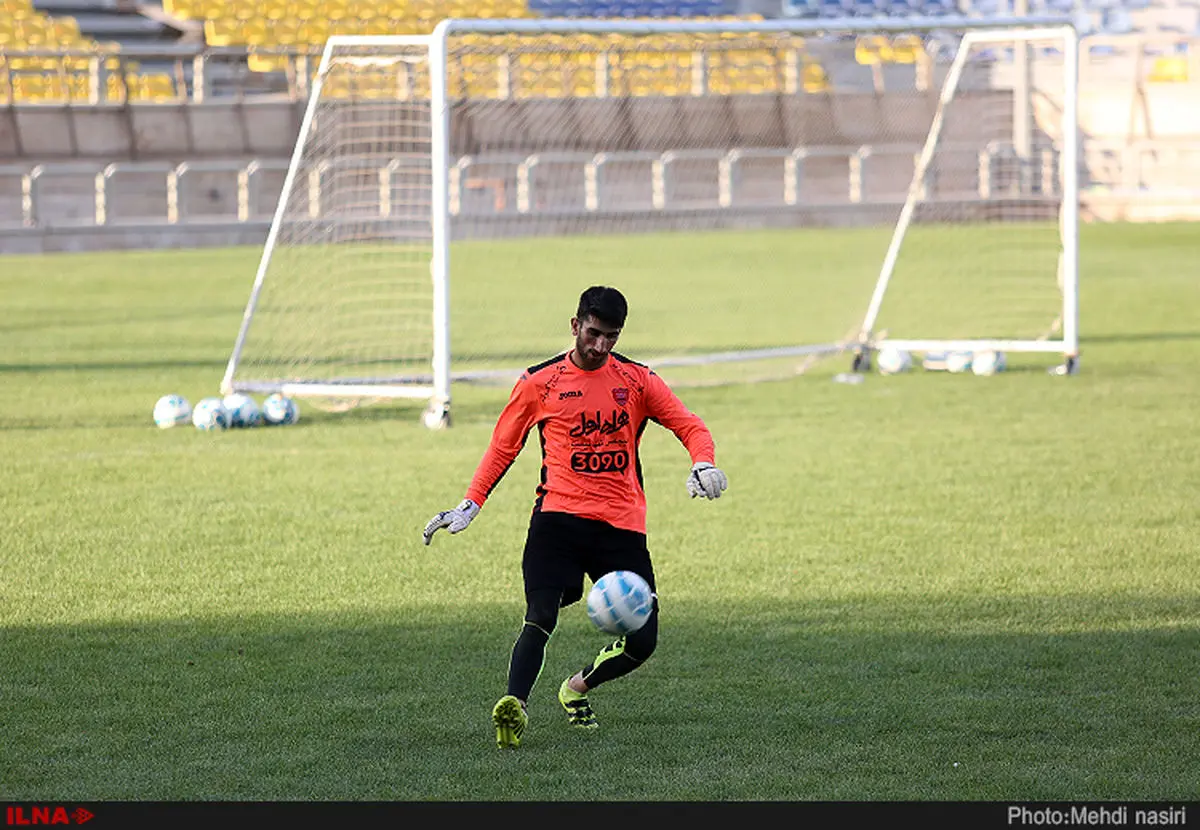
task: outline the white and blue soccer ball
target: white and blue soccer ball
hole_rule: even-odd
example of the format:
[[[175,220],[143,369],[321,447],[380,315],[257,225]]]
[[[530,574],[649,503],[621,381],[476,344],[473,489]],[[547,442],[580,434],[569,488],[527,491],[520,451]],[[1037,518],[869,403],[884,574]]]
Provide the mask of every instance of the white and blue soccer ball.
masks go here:
[[[988,376],[1004,371],[1006,367],[1006,358],[1003,351],[985,350],[975,354],[971,366],[971,370],[975,375]]]
[[[230,415],[230,426],[234,428],[246,428],[259,425],[262,420],[262,412],[256,401],[251,397],[243,393],[232,393],[224,397],[223,402]]]
[[[885,345],[877,352],[876,365],[878,370],[881,374],[888,375],[900,374],[912,368],[912,356],[908,351],[894,346]]]
[[[189,401],[181,395],[169,394],[158,399],[153,410],[153,418],[156,425],[160,428],[164,429],[188,423],[192,414],[192,409]]]
[[[954,351],[946,354],[946,369],[952,373],[961,373],[970,371],[974,360],[974,356],[971,352],[965,351]]]
[[[224,431],[230,427],[230,417],[229,412],[225,406],[222,397],[207,397],[198,402],[192,412],[192,422],[197,429],[204,431]]]
[[[299,418],[299,410],[295,400],[280,393],[273,393],[264,400],[262,407],[262,415],[264,422],[270,425],[288,425],[296,423]]]
[[[653,609],[654,595],[647,581],[636,573],[621,570],[610,572],[602,576],[593,584],[586,598],[587,614],[595,626],[605,633],[621,636],[637,631],[647,623]]]

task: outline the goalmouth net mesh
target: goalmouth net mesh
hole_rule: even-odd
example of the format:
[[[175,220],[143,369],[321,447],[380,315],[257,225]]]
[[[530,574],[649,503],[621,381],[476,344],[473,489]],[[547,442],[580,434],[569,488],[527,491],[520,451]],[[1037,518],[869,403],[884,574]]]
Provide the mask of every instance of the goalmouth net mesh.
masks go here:
[[[581,290],[593,284],[615,285],[628,296],[631,311],[618,350],[653,367],[675,384],[737,383],[847,368],[847,362],[813,363],[887,336],[926,342],[977,337],[1062,345],[1063,312],[1072,310],[1058,278],[1065,260],[1074,286],[1073,219],[1063,165],[1072,158],[1073,32],[1056,20],[971,34],[980,24],[943,20],[822,21],[822,27],[783,21],[636,24],[611,22],[451,21],[432,36],[335,38],[328,44],[226,377],[228,388],[289,391],[351,402],[401,396],[448,400],[450,382],[510,382],[522,368],[570,348],[569,321]],[[933,32],[948,27],[950,48],[943,59],[929,52]],[[862,59],[870,45],[891,50],[887,67]]]

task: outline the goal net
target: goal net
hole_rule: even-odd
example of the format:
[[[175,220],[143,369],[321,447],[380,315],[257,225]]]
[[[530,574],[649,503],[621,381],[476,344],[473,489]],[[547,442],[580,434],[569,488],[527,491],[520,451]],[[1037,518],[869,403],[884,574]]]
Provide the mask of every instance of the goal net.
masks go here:
[[[1076,37],[1071,25],[1054,18],[998,21],[886,18],[877,20],[443,21],[430,36],[334,36],[326,45],[222,387],[226,390],[283,391],[340,406],[397,397],[428,399],[427,426],[444,424],[455,383],[511,383],[523,368],[570,348],[569,320],[583,288],[611,284],[625,292],[631,309],[619,350],[678,384],[735,383],[842,370],[886,341],[918,350],[989,347],[1075,357],[1076,345]]]

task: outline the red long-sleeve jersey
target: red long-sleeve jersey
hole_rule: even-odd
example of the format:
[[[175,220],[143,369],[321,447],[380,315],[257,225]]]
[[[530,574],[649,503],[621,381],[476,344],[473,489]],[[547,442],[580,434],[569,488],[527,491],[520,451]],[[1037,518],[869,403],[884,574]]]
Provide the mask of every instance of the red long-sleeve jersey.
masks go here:
[[[539,431],[543,463],[534,510],[560,512],[606,522],[620,528],[646,533],[646,501],[638,447],[648,421],[655,421],[672,432],[686,448],[693,462],[714,462],[715,447],[710,431],[699,417],[688,410],[663,379],[647,367],[614,352],[599,370],[582,371],[565,353],[526,370],[517,381],[493,431],[492,437],[465,495],[481,506],[514,462],[535,425]]]

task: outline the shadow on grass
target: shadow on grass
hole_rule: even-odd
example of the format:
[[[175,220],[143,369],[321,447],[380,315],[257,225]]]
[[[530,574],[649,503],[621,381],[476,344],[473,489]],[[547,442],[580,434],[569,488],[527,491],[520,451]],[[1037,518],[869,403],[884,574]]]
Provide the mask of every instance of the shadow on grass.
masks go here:
[[[1177,331],[1173,332],[1148,332],[1132,334],[1089,334],[1080,341],[1081,350],[1092,344],[1113,344],[1153,342],[1192,341],[1200,340],[1200,331]]]
[[[12,332],[52,332],[77,328],[94,329],[132,325],[147,326],[155,324],[177,324],[186,322],[235,320],[241,317],[243,306],[234,307],[223,305],[202,305],[189,303],[180,310],[165,311],[161,308],[151,307],[142,309],[125,307],[114,310],[93,310],[87,316],[76,319],[61,317],[39,321],[26,322],[9,320],[0,325],[0,334]]]
[[[1186,800],[1194,798],[1200,742],[1200,707],[1194,694],[1194,657],[1200,641],[1196,626],[1069,633],[993,633],[998,630],[1085,619],[1182,619],[1194,597],[1150,601],[1077,599],[942,606],[936,601],[866,605],[768,602],[737,610],[731,624],[682,601],[665,607],[658,652],[641,671],[592,692],[602,729],[584,734],[569,730],[553,697],[558,684],[608,642],[569,608],[561,621],[530,703],[531,727],[519,752],[497,751],[488,712],[501,693],[514,631],[512,606],[399,609],[392,615],[248,617],[49,628],[8,627],[0,647],[6,738],[0,773],[9,800],[379,800],[383,801],[620,800]]]
[[[221,360],[199,360],[139,361],[116,362],[108,361],[91,363],[82,361],[76,361],[57,363],[36,363],[22,364],[0,363],[0,374],[9,373],[93,372],[166,370],[189,369],[212,369],[217,371],[219,377],[227,363],[227,359]]]

